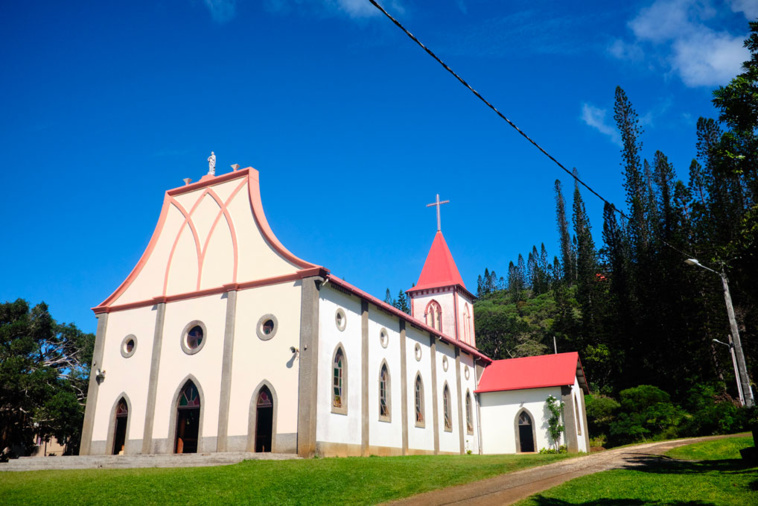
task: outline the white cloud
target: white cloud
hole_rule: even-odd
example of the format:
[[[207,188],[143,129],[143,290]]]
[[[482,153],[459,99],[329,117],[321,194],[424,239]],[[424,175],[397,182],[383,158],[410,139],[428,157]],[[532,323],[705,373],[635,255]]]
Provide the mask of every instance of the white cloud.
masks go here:
[[[620,146],[621,144],[620,134],[614,126],[608,123],[607,116],[607,110],[592,105],[588,103],[583,103],[582,106],[581,120],[587,125],[595,129],[601,133],[609,137],[612,142]]]
[[[758,16],[758,3],[754,0],[730,0],[729,3],[732,11],[736,12],[740,12],[744,13],[745,17],[751,20],[755,20]]]
[[[685,84],[690,87],[701,86],[709,86],[725,84],[741,71],[741,64],[750,57],[743,45],[742,37],[734,37],[724,33],[707,33],[700,36],[684,38],[674,41],[671,62],[673,69],[678,73]]]
[[[666,67],[666,71],[676,74],[689,87],[722,85],[726,83],[741,71],[741,63],[749,58],[749,53],[743,46],[744,33],[734,34],[713,28],[722,18],[720,10],[713,6],[717,3],[722,7],[724,0],[655,0],[652,4],[641,10],[628,24],[634,36],[632,43],[617,39],[609,46],[608,53],[616,58],[633,61],[641,61],[643,54],[643,49]],[[758,2],[754,0],[727,0],[734,12],[743,12],[747,18],[758,16]]]
[[[276,12],[289,13],[295,10],[300,13],[311,13],[315,11],[320,14],[335,15],[346,15],[353,19],[368,18],[382,14],[379,10],[366,0],[266,0],[265,5],[271,11]],[[389,12],[394,13],[403,13],[404,9],[400,0],[383,0],[378,3]]]
[[[641,47],[634,43],[627,43],[620,39],[616,39],[607,48],[608,53],[619,59],[635,61],[641,61],[644,57],[644,53]]]
[[[236,12],[236,0],[204,0],[205,5],[209,10],[214,21],[221,23],[227,22],[235,16]]]

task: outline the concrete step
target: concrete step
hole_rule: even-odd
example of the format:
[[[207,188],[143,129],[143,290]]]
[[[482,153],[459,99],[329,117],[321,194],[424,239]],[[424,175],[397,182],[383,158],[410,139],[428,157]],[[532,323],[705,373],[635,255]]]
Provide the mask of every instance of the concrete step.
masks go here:
[[[186,454],[165,454],[82,456],[28,457],[23,457],[4,463],[0,463],[0,471],[23,471],[46,470],[87,469],[110,468],[114,469],[164,467],[196,467],[226,465],[234,464],[246,460],[287,460],[301,458],[293,454],[260,453],[240,452],[226,452],[220,453]]]

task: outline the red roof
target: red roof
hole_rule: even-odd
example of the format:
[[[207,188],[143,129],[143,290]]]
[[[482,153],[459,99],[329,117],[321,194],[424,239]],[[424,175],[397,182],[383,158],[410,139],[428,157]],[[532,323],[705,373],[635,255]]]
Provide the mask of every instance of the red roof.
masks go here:
[[[465,289],[465,286],[441,231],[437,231],[416,286],[407,292],[433,288],[459,285]]]
[[[580,386],[588,393],[589,392],[579,356],[577,352],[564,353],[494,361],[486,367],[482,374],[476,393],[516,390],[573,385],[576,377],[578,377]]]

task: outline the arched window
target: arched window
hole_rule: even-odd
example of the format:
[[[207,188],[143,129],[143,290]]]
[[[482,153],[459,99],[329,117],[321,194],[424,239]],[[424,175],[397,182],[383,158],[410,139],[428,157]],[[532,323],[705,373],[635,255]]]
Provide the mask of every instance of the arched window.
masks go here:
[[[425,419],[424,414],[424,398],[423,383],[420,374],[417,374],[415,382],[415,406],[416,426],[423,427]]]
[[[582,434],[582,421],[580,416],[578,406],[579,408],[579,400],[577,396],[574,396],[574,401],[575,415],[577,431],[578,435],[581,436]]]
[[[450,392],[447,384],[445,384],[443,391],[443,403],[444,423],[444,427],[445,431],[452,431],[452,420],[451,411]]]
[[[464,342],[471,343],[471,318],[468,304],[466,303],[464,304],[463,321],[463,327]]]
[[[338,346],[335,352],[332,364],[332,412],[336,413],[347,414],[347,364],[344,352],[341,346]]]
[[[431,327],[441,331],[441,307],[435,299],[429,302],[426,308],[425,315],[425,323]]]
[[[467,390],[466,399],[466,423],[467,433],[471,435],[474,429],[473,426],[472,405],[471,394]]]
[[[389,397],[390,381],[387,364],[383,363],[381,368],[379,380],[379,416],[380,420],[389,421],[390,419],[390,410]]]

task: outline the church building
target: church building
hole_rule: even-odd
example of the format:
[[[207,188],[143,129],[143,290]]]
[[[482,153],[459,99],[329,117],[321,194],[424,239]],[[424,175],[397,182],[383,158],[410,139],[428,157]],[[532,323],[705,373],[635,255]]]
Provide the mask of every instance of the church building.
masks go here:
[[[210,171],[202,180],[167,191],[156,228],[143,256],[121,286],[93,310],[99,318],[80,454],[150,454],[241,451],[291,453],[303,456],[345,456],[529,452],[548,446],[546,398],[550,394],[564,402],[565,443],[573,451],[588,451],[583,395],[588,389],[577,353],[494,361],[477,349],[473,304],[475,298],[465,286],[439,226],[416,286],[409,291],[411,315],[404,313],[332,274],[330,270],[294,256],[275,237],[263,213],[258,170],[247,168],[216,176],[214,156]]]

